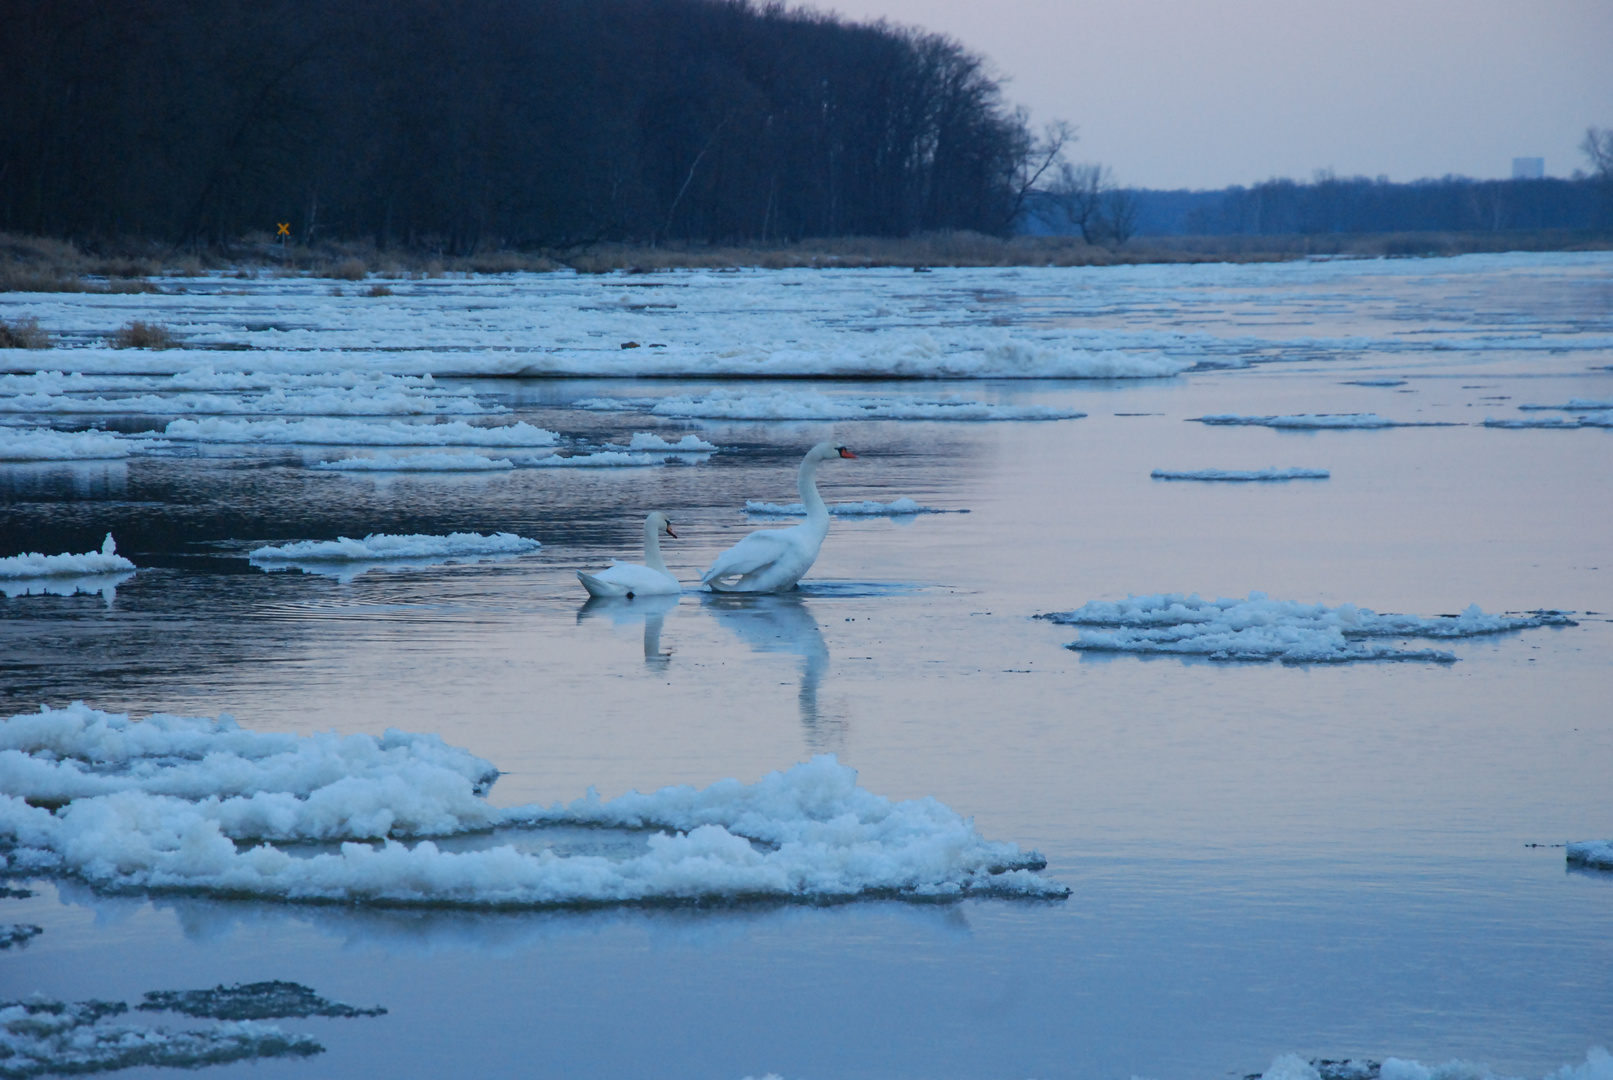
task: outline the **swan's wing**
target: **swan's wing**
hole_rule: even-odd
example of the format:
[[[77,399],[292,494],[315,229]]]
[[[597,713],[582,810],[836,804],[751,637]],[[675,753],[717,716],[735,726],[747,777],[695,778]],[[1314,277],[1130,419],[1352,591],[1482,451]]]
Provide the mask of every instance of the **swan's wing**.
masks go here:
[[[596,580],[620,590],[616,595],[664,593],[681,591],[681,586],[674,577],[640,564],[617,562],[610,567],[591,576]]]
[[[627,590],[619,585],[603,580],[601,576],[591,575],[578,570],[577,576],[591,597],[619,597],[624,596]]]
[[[702,584],[725,577],[752,574],[795,552],[798,546],[792,542],[795,529],[762,530],[749,534],[720,555],[702,576]]]

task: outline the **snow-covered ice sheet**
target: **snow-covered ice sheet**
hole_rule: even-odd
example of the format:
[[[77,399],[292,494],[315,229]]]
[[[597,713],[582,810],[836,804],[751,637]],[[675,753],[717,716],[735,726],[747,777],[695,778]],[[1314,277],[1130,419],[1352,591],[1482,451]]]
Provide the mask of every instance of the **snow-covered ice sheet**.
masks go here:
[[[979,895],[1057,898],[1069,891],[1037,875],[1045,860],[1012,844],[985,840],[968,821],[932,798],[894,802],[857,787],[855,771],[826,755],[750,784],[724,779],[704,789],[678,786],[606,800],[594,793],[569,804],[495,809],[482,796],[497,773],[490,764],[429,735],[290,735],[243,731],[232,720],[157,716],[139,722],[77,704],[0,721],[0,871],[74,876],[100,887],[185,890],[282,899],[415,905],[534,906],[757,899],[822,901],[875,897],[931,899]],[[529,854],[508,843],[479,850],[444,851],[426,837],[576,825],[648,831],[646,851],[626,856],[558,855],[550,846]],[[276,843],[340,840],[339,849],[296,858]]]
[[[1551,405],[1545,404],[1521,404],[1516,407],[1521,411],[1556,411],[1579,412],[1606,410],[1613,410],[1613,399],[1586,399],[1574,398],[1562,404]]]
[[[1166,480],[1227,481],[1242,482],[1275,481],[1298,479],[1330,479],[1330,470],[1297,468],[1271,468],[1256,470],[1228,470],[1212,469],[1190,470],[1174,470],[1156,469],[1151,472],[1151,478]]]
[[[1613,840],[1589,841],[1571,842],[1566,845],[1566,858],[1570,863],[1608,870],[1613,870]]]
[[[50,577],[82,577],[132,571],[137,568],[130,560],[116,554],[116,545],[112,535],[107,533],[99,552],[78,554],[66,553],[48,556],[35,552],[0,558],[0,579],[20,579]]]
[[[495,471],[515,468],[510,459],[496,459],[473,453],[419,453],[399,456],[385,455],[373,457],[355,457],[315,463],[310,467],[321,470],[350,472],[453,471]]]
[[[62,461],[116,459],[130,456],[140,445],[115,434],[97,431],[65,432],[46,429],[0,429],[0,461]]]
[[[382,446],[547,447],[559,442],[557,433],[522,422],[492,427],[474,426],[463,421],[414,424],[395,420],[377,422],[349,419],[263,420],[185,419],[172,420],[161,435],[168,440],[203,443]]]
[[[886,504],[873,500],[833,504],[829,505],[829,512],[836,516],[898,516],[922,514],[959,513],[968,511],[954,511],[934,508],[922,505],[909,497],[903,497]],[[753,500],[746,500],[745,513],[766,516],[805,516],[807,511],[803,503],[780,504]]]
[[[1281,429],[1377,429],[1399,427],[1462,426],[1451,422],[1429,421],[1394,421],[1370,412],[1347,414],[1242,415],[1232,414],[1209,415],[1193,418],[1201,423],[1220,426],[1263,426]]]
[[[668,418],[730,420],[809,420],[828,421],[859,420],[1028,421],[1055,420],[1085,417],[1085,413],[1072,409],[1043,406],[998,405],[954,397],[927,398],[911,396],[830,396],[820,392],[783,390],[766,392],[715,389],[700,393],[656,399],[634,398],[589,398],[576,401],[576,407],[598,411],[644,411]]]
[[[1036,616],[1058,624],[1091,627],[1066,647],[1080,651],[1195,655],[1224,661],[1281,661],[1285,663],[1341,663],[1359,661],[1418,661],[1455,662],[1455,655],[1446,651],[1408,649],[1371,640],[1390,638],[1455,639],[1537,627],[1576,625],[1562,612],[1542,611],[1516,615],[1486,615],[1474,604],[1458,615],[1430,617],[1378,613],[1349,603],[1337,606],[1273,600],[1255,591],[1246,599],[1204,600],[1196,594],[1133,596],[1122,602],[1093,601],[1073,610]]]
[[[332,541],[300,541],[280,546],[262,546],[249,553],[253,563],[372,562],[390,559],[426,559],[473,556],[512,555],[538,550],[542,546],[539,541],[503,532],[489,535],[456,532],[445,536],[422,534],[370,534],[360,540],[342,537]]]

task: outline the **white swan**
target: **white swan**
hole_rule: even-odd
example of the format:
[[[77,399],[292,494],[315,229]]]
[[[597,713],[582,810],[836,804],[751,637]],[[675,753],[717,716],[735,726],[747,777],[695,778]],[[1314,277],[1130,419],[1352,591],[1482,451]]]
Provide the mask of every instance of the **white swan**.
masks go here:
[[[654,511],[647,516],[644,527],[645,565],[616,561],[608,568],[593,575],[578,570],[577,576],[592,597],[632,598],[641,595],[661,595],[681,593],[683,587],[667,569],[661,555],[659,537],[661,533],[676,538],[670,522],[662,512]]]
[[[805,455],[798,472],[798,491],[807,511],[806,522],[790,528],[757,531],[748,535],[719,556],[701,578],[703,584],[718,592],[782,592],[793,588],[814,563],[829,528],[830,514],[817,489],[815,476],[818,463],[839,458],[856,458],[844,445],[825,442],[814,447]]]

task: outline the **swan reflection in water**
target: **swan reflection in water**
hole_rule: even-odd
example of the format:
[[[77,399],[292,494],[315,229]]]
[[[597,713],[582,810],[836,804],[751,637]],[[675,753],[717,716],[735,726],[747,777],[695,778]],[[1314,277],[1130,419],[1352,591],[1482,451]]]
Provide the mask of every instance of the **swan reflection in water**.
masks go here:
[[[608,616],[614,626],[627,626],[639,621],[643,624],[643,656],[647,666],[663,668],[669,664],[671,653],[661,651],[660,638],[667,613],[677,606],[681,598],[678,594],[660,595],[640,596],[633,599],[606,597],[592,597],[578,609],[577,620],[579,624],[586,619],[601,616]]]
[[[791,654],[800,657],[799,711],[809,746],[815,753],[842,749],[845,719],[827,714],[820,708],[819,689],[829,664],[829,652],[816,619],[802,596],[785,594],[728,594],[704,594],[702,606],[755,652]]]

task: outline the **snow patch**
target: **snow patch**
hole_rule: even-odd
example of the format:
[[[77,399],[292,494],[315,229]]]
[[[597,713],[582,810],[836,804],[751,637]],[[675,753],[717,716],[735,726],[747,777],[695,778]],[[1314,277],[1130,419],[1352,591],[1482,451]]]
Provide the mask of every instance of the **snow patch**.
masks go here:
[[[1569,863],[1613,871],[1613,839],[1603,841],[1591,841],[1571,842],[1566,845],[1566,858]]]
[[[1269,468],[1249,471],[1209,469],[1199,470],[1170,470],[1156,469],[1150,474],[1152,478],[1166,480],[1230,481],[1252,482],[1257,481],[1277,481],[1297,479],[1329,479],[1331,473],[1327,470],[1296,468],[1278,469]]]
[[[116,554],[116,544],[111,534],[107,533],[100,551],[81,554],[67,553],[49,556],[38,553],[26,553],[0,559],[0,579],[24,579],[46,577],[80,577],[133,571],[137,567],[129,560]]]
[[[965,819],[932,798],[894,802],[857,787],[856,772],[826,755],[747,785],[734,780],[603,800],[594,792],[572,803],[498,810],[481,797],[496,773],[491,765],[430,735],[294,735],[247,732],[230,720],[157,716],[138,722],[76,704],[0,721],[0,838],[13,871],[75,876],[99,887],[181,889],[278,899],[413,905],[524,906],[770,899],[815,901],[867,897],[930,899],[978,895],[1059,898],[1069,891],[1037,875],[1046,860],[1011,843],[987,841]],[[644,850],[635,854],[558,854],[547,844],[535,853],[490,838],[484,850],[443,850],[426,837],[513,831],[539,840],[551,826],[584,826],[648,831]],[[275,844],[312,841],[340,842],[338,849],[297,857]]]
[[[1246,599],[1203,600],[1196,594],[1133,596],[1122,602],[1091,602],[1075,610],[1036,616],[1058,624],[1100,628],[1086,631],[1066,647],[1079,651],[1196,655],[1222,661],[1281,661],[1285,663],[1339,663],[1359,661],[1456,661],[1451,652],[1407,649],[1363,639],[1402,638],[1454,639],[1545,626],[1577,625],[1561,612],[1543,611],[1520,615],[1486,615],[1474,604],[1459,615],[1428,618],[1378,613],[1349,603],[1335,607],[1269,599],[1265,593],[1254,592]]]

